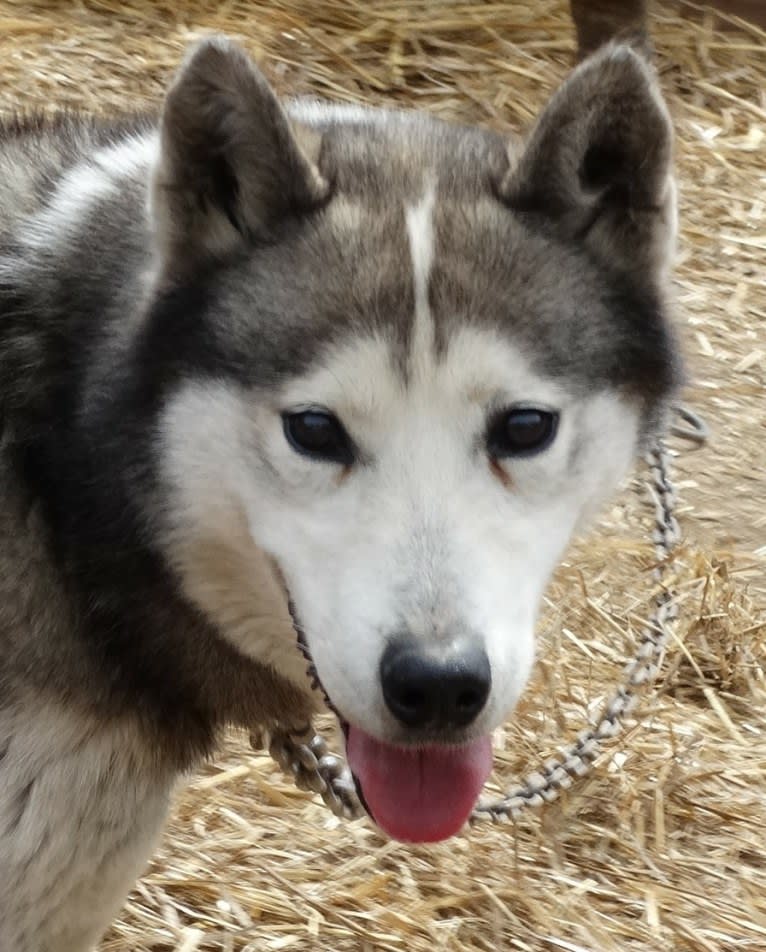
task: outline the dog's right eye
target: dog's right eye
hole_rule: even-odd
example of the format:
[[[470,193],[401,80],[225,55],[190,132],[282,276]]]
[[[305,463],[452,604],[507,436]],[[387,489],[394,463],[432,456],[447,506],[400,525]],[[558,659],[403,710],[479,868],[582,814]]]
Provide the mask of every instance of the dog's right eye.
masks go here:
[[[282,414],[284,432],[287,440],[294,449],[301,454],[320,461],[337,463],[349,467],[354,461],[354,450],[352,442],[339,420],[332,414],[327,411],[316,409],[302,411]]]

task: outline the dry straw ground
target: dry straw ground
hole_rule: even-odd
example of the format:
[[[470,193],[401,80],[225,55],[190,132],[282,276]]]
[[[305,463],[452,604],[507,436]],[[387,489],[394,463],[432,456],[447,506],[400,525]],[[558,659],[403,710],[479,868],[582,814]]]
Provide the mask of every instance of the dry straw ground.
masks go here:
[[[766,949],[766,651],[764,561],[766,554],[766,164],[766,35],[755,28],[716,19],[708,10],[664,2],[654,11],[653,26],[665,88],[677,123],[683,233],[677,282],[679,318],[687,344],[691,376],[688,400],[709,419],[714,438],[704,450],[677,449],[686,543],[678,571],[683,615],[656,692],[588,778],[558,804],[508,827],[477,826],[444,846],[414,849],[386,842],[365,821],[342,825],[280,778],[271,763],[237,738],[178,797],[172,822],[154,862],[102,946],[106,950],[390,950],[396,952],[531,950],[606,952],[664,949],[704,952]],[[450,117],[515,128],[526,125],[571,62],[573,33],[563,2],[427,2],[423,0],[275,0],[271,2],[167,2],[100,0],[51,3],[0,1],[0,108],[72,106],[105,110],[154,104],[188,40],[216,28],[242,37],[283,91],[308,90],[338,99],[410,104]],[[629,487],[590,538],[574,547],[549,592],[538,672],[517,720],[498,736],[496,784],[504,785],[528,770],[593,716],[619,671],[645,608],[651,555],[642,535],[640,497]]]

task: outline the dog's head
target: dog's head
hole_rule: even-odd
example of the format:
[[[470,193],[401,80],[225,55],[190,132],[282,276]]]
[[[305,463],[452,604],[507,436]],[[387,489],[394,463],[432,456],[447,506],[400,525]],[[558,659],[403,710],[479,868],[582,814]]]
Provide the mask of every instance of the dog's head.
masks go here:
[[[660,415],[676,377],[676,352],[665,320],[662,287],[676,227],[669,121],[648,66],[627,47],[611,47],[579,67],[546,107],[524,148],[516,148],[492,132],[454,127],[420,116],[301,104],[283,109],[262,77],[238,49],[218,39],[205,42],[188,58],[166,100],[151,199],[159,279],[152,321],[176,370],[161,419],[161,466],[166,494],[167,552],[188,593],[243,652],[265,660],[295,682],[308,683],[281,590],[284,584],[319,680],[347,730],[348,755],[372,814],[390,833],[404,839],[439,839],[461,826],[490,767],[489,734],[511,712],[531,671],[536,612],[544,587],[575,526],[617,485]]]

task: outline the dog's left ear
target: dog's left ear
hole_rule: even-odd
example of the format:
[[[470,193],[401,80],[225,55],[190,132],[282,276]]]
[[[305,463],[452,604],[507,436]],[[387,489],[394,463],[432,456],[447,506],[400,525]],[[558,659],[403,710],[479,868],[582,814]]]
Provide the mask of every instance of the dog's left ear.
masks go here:
[[[207,259],[225,256],[244,243],[268,239],[280,222],[290,216],[304,214],[324,202],[329,188],[311,157],[319,150],[319,141],[309,129],[294,130],[269,84],[241,49],[224,37],[212,37],[199,43],[188,56],[166,96],[160,126],[160,153],[153,180],[151,208],[158,249],[166,272],[195,268]]]
[[[648,277],[662,278],[672,257],[676,228],[675,188],[672,171],[672,126],[651,67],[642,56],[628,45],[609,45],[577,67],[544,109],[518,162],[509,171],[500,186],[501,197],[511,208],[543,220],[566,240],[582,241],[607,265]]]

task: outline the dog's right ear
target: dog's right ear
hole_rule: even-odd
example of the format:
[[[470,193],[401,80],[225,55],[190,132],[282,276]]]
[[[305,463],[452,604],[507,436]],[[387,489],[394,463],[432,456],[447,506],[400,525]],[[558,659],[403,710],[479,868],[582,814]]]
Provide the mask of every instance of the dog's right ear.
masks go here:
[[[163,271],[172,274],[196,267],[207,259],[224,256],[244,243],[267,239],[275,226],[285,217],[305,213],[324,202],[329,188],[311,157],[318,152],[319,142],[309,130],[302,129],[300,140],[266,80],[240,48],[225,38],[211,37],[192,49],[166,96],[160,127],[160,153],[152,184],[151,213]]]

